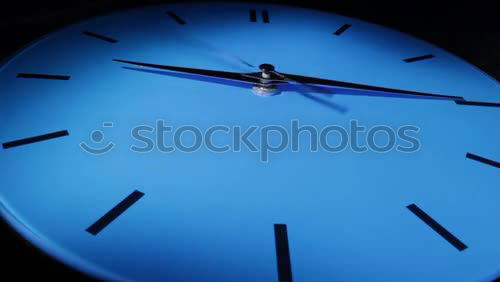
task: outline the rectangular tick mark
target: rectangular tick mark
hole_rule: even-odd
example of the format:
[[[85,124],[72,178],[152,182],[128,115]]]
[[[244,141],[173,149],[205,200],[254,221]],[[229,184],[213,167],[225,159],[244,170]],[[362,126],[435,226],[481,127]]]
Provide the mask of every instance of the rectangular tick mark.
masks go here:
[[[269,12],[267,10],[263,10],[262,13],[262,18],[264,23],[269,23],[270,21]]]
[[[182,25],[185,25],[186,23],[183,19],[178,16],[173,12],[171,11],[169,11],[166,13],[178,23]]]
[[[256,22],[257,20],[257,11],[255,9],[251,9],[249,12],[250,17],[250,21],[252,22]]]
[[[141,192],[136,190],[128,196],[114,207],[98,220],[88,228],[85,230],[91,234],[96,235],[100,232],[135,203],[145,195]]]
[[[71,76],[57,75],[38,74],[19,73],[17,76],[17,78],[25,78],[42,79],[61,80],[69,80]]]
[[[451,244],[458,250],[461,251],[465,250],[468,247],[437,222],[433,219],[426,213],[414,204],[412,204],[406,207],[419,218],[436,232],[440,235]]]
[[[476,106],[493,107],[500,107],[500,103],[484,102],[465,101],[464,101],[455,101],[456,104],[461,105]]]
[[[85,31],[81,33],[83,34],[97,39],[98,39],[111,43],[117,43],[118,41],[118,40],[102,35],[95,33],[87,31]]]
[[[66,130],[62,130],[64,131],[60,131],[42,135],[13,141],[5,143],[2,144],[3,148],[6,149],[29,144],[43,141],[47,140],[61,137],[70,135],[68,134],[70,133]]]
[[[337,30],[334,34],[338,36],[345,32],[347,29],[351,27],[351,25],[349,24],[345,24]]]
[[[435,56],[431,54],[427,54],[429,55],[425,55],[411,58],[404,59],[404,61],[408,63],[424,60],[434,58]]]
[[[482,157],[471,153],[467,153],[466,156],[468,158],[485,164],[490,165],[495,167],[500,168],[500,162],[498,162]]]
[[[276,250],[278,270],[278,277],[280,282],[292,282],[292,275],[290,255],[288,239],[287,228],[286,224],[275,224],[274,226],[275,238]]]

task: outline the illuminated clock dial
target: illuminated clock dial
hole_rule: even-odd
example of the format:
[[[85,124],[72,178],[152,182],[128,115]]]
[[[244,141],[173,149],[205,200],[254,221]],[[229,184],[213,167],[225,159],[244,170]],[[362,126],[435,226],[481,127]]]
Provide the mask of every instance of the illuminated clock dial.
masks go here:
[[[401,33],[355,19],[318,11],[276,5],[200,3],[164,5],[120,12],[67,27],[32,44],[5,63],[0,70],[1,103],[0,198],[2,215],[18,232],[47,253],[81,271],[103,279],[150,281],[467,281],[494,279],[500,268],[499,141],[500,100],[498,82],[446,51]]]

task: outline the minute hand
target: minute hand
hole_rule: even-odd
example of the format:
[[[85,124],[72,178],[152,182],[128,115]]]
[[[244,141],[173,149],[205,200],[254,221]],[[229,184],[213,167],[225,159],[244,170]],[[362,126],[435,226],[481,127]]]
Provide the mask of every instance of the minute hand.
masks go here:
[[[201,76],[230,80],[253,84],[255,83],[259,83],[259,79],[255,77],[247,76],[243,76],[242,74],[234,72],[229,72],[212,70],[191,68],[154,64],[138,62],[123,60],[115,59],[112,61],[128,64],[162,70],[171,71]]]
[[[464,101],[464,98],[459,96],[453,96],[427,93],[397,89],[374,86],[340,81],[311,77],[296,75],[282,73],[287,77],[305,84],[309,84],[342,88],[351,89],[370,92],[382,92],[388,95],[393,96],[400,96],[405,97],[411,96],[435,99],[447,100],[460,101]]]

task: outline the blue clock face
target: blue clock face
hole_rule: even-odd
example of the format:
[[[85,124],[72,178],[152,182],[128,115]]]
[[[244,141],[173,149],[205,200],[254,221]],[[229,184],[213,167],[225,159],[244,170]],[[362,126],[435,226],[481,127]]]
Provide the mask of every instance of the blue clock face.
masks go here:
[[[500,268],[499,141],[500,100],[498,82],[462,60],[441,49],[401,33],[358,20],[319,11],[273,5],[217,4],[174,4],[120,12],[78,24],[53,33],[31,45],[5,63],[0,70],[1,103],[0,198],[2,215],[18,232],[47,253],[77,269],[103,279],[150,281],[484,281],[494,278]]]

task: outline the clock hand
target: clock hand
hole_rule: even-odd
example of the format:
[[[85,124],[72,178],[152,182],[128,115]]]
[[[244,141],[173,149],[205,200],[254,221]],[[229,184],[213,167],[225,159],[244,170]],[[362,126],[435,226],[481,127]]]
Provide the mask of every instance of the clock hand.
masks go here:
[[[282,74],[292,79],[300,81],[307,84],[346,89],[352,90],[367,91],[374,96],[378,96],[375,94],[382,92],[389,96],[400,97],[410,96],[426,98],[432,99],[436,99],[458,101],[464,101],[464,98],[459,96],[453,96],[427,93],[412,91],[390,88],[381,87],[369,85],[346,82],[342,81],[330,80],[319,78],[296,75],[288,74]]]
[[[224,79],[232,80],[247,83],[253,84],[257,84],[261,83],[258,77],[247,74],[243,75],[239,73],[201,69],[180,67],[163,65],[145,63],[123,60],[115,59],[112,61],[128,64],[145,67],[164,70],[172,71],[191,74],[209,77]]]
[[[267,87],[279,84],[289,83],[286,79],[298,82],[312,87],[314,85],[324,86],[354,90],[359,90],[364,92],[368,92],[373,96],[404,97],[419,97],[431,99],[437,99],[459,101],[464,101],[464,97],[434,94],[411,91],[389,88],[360,84],[318,78],[296,75],[275,72],[273,66],[265,64],[261,65],[262,73],[242,73],[190,68],[179,67],[129,61],[116,59],[112,61],[152,68],[210,77],[230,80]]]

